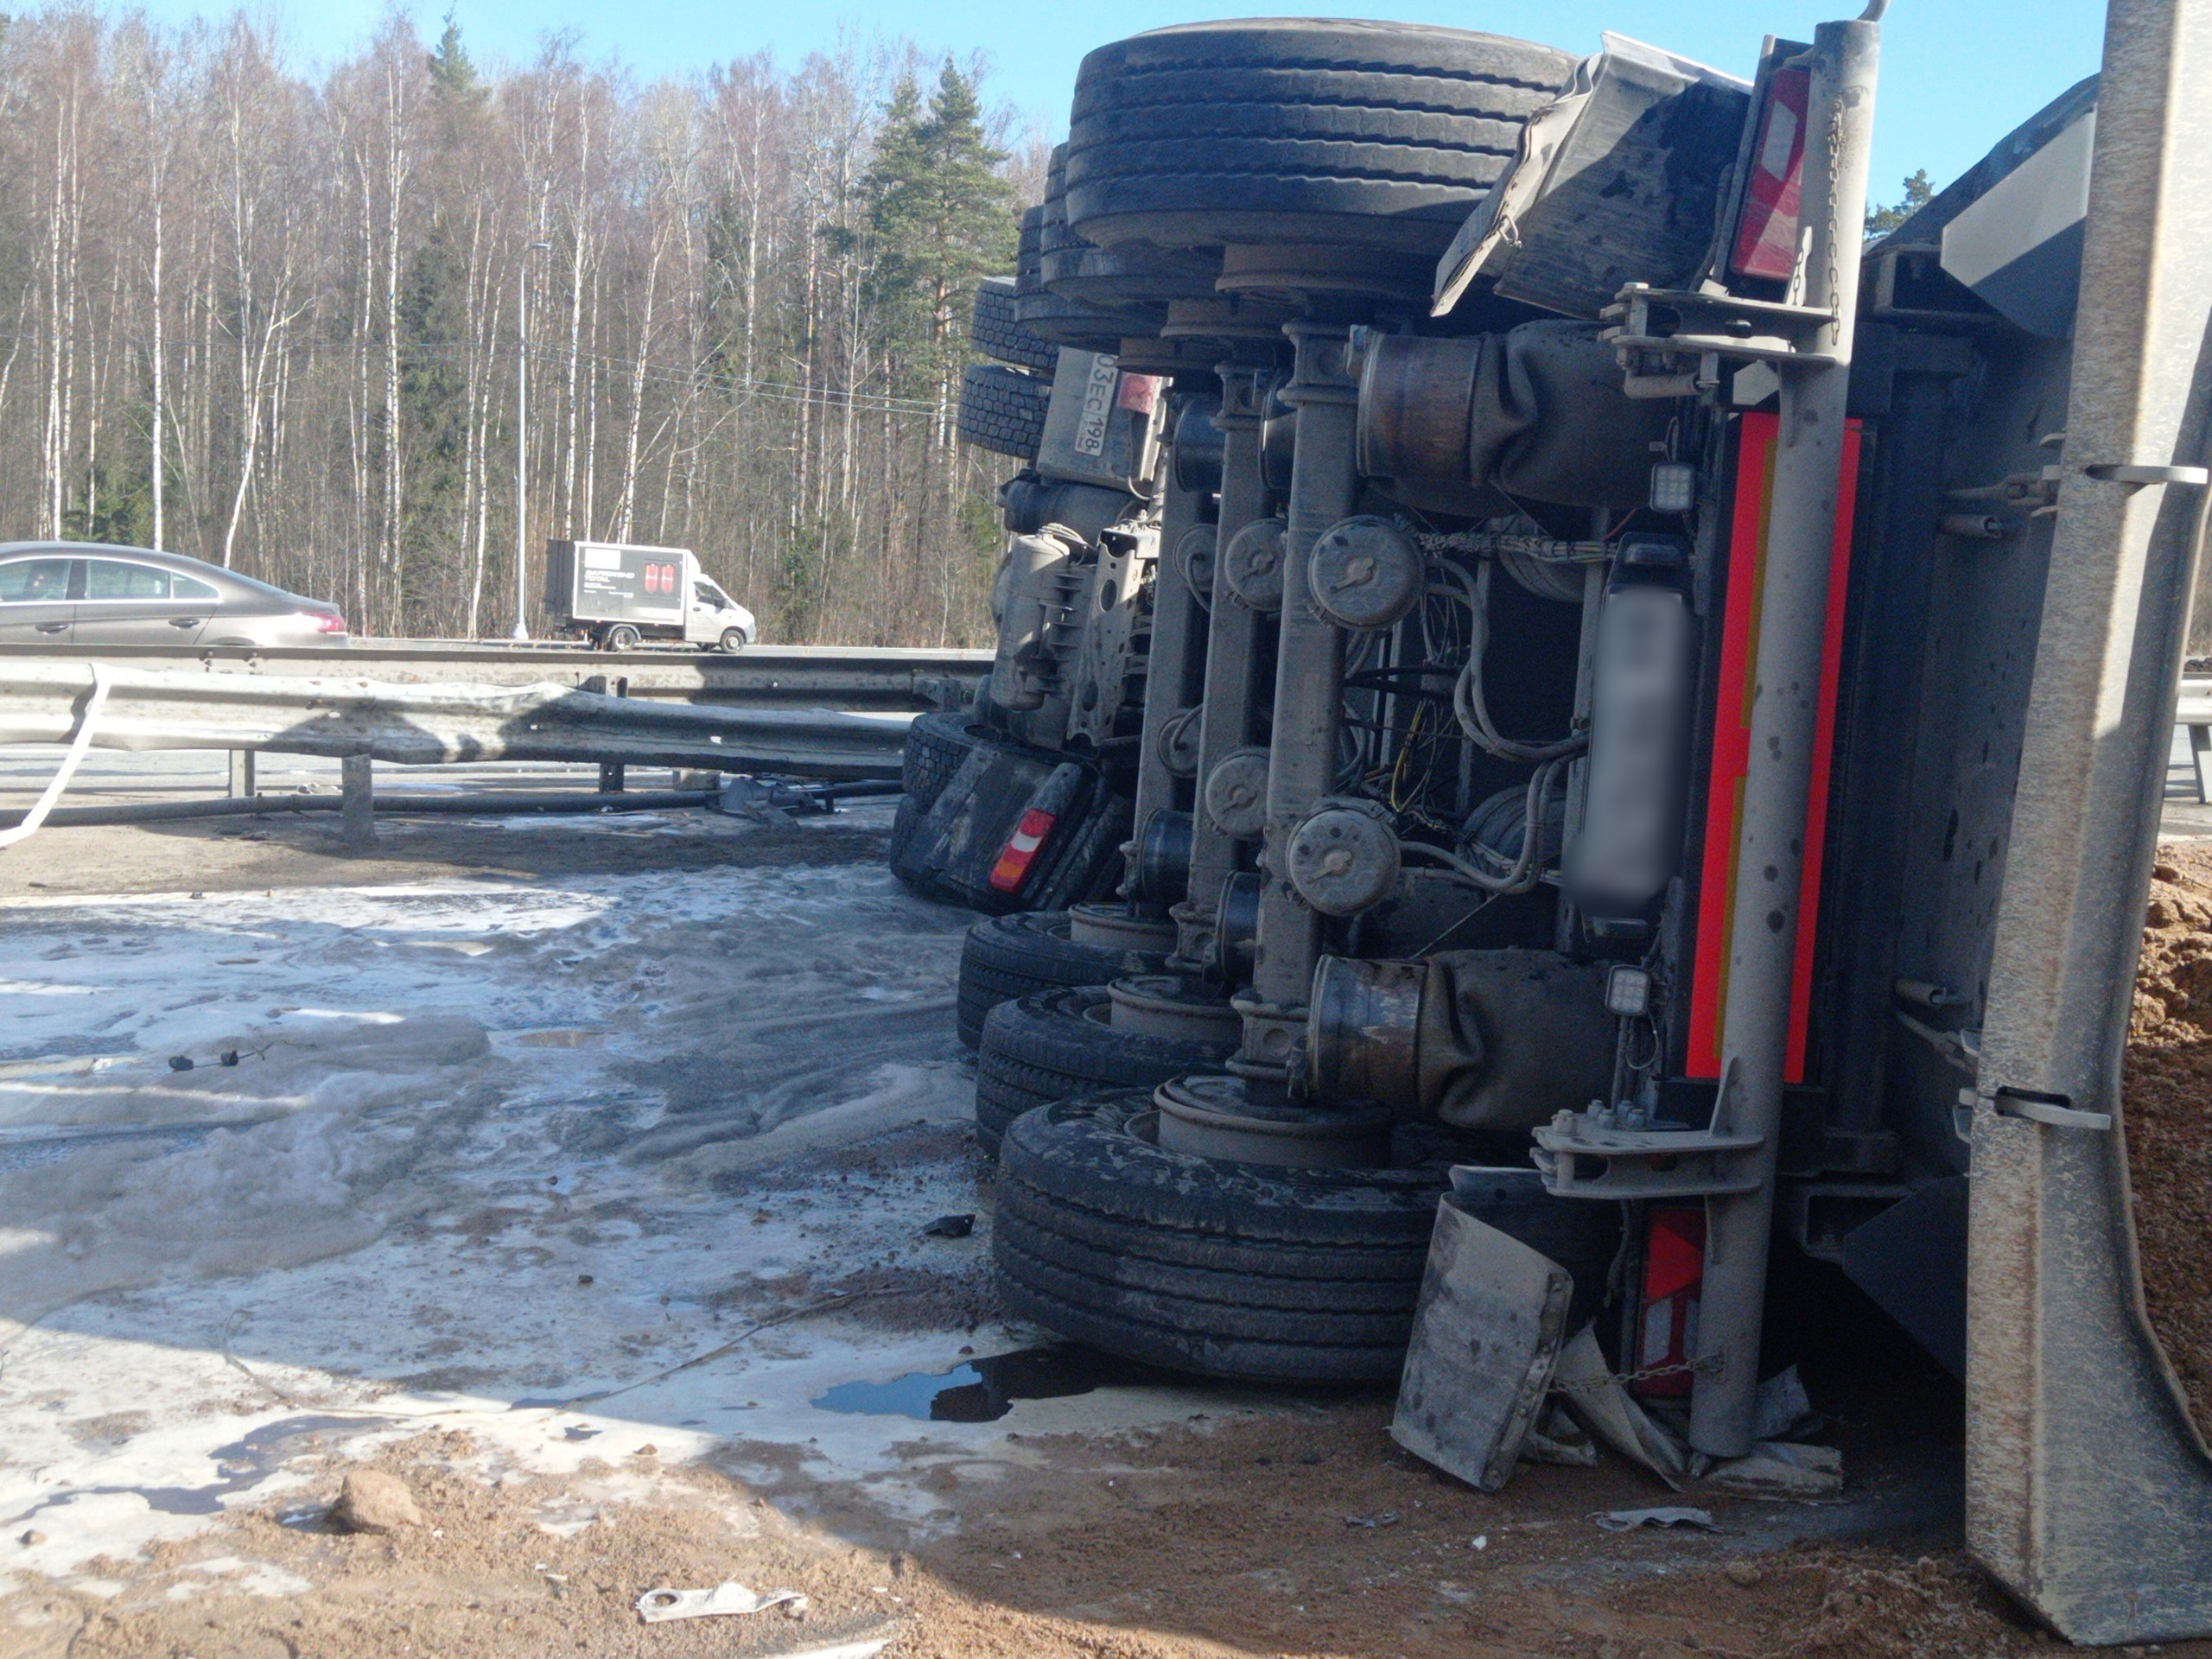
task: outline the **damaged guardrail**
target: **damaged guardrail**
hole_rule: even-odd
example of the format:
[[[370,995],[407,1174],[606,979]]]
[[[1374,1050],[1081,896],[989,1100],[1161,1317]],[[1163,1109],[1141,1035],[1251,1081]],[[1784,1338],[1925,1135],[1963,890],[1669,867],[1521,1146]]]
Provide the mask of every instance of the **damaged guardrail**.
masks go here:
[[[124,750],[200,749],[262,751],[417,765],[505,760],[646,765],[838,779],[868,778],[897,772],[912,712],[674,706],[548,683],[505,689],[454,683],[401,684],[350,676],[289,677],[101,663],[108,695],[92,717],[91,747]],[[0,743],[67,743],[78,738],[93,688],[92,663],[41,654],[0,659]]]
[[[538,644],[506,645],[439,640],[363,640],[343,645],[286,647],[35,645],[25,654],[33,660],[83,664],[96,660],[121,668],[167,669],[282,681],[357,677],[390,684],[467,684],[508,687],[556,685],[652,701],[737,706],[928,710],[971,702],[989,674],[991,652],[951,648],[755,646],[734,654],[680,651],[601,652],[580,646]]]

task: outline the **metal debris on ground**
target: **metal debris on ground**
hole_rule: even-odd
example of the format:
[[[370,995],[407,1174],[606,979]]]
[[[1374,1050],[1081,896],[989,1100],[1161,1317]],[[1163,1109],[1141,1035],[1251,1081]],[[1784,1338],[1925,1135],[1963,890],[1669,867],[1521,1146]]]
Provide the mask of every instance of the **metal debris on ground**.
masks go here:
[[[752,1614],[782,1605],[789,1616],[802,1616],[807,1608],[807,1598],[801,1592],[785,1588],[760,1594],[735,1581],[727,1581],[710,1589],[679,1589],[663,1586],[645,1592],[634,1605],[645,1624],[713,1616]]]
[[[926,1224],[921,1230],[924,1236],[952,1239],[964,1238],[972,1235],[976,1217],[973,1213],[942,1215]]]
[[[1386,1510],[1374,1515],[1344,1516],[1346,1526],[1373,1529],[1388,1527],[1397,1523],[1401,1517],[1397,1512]]]
[[[1593,1516],[1600,1529],[1611,1532],[1627,1532],[1649,1525],[1668,1529],[1681,1526],[1716,1533],[1721,1530],[1708,1510],[1684,1506],[1664,1506],[1636,1510],[1624,1510],[1600,1513]]]

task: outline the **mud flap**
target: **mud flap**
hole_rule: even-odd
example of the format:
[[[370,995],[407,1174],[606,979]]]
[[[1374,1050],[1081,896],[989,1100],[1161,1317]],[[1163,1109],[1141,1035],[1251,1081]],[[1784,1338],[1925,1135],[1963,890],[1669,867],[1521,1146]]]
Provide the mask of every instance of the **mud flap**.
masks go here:
[[[1573,1284],[1567,1272],[1548,1258],[1467,1213],[1459,1199],[1447,1196],[1440,1205],[1390,1433],[1406,1450],[1488,1492],[1505,1484],[1544,1400],[1562,1341]]]

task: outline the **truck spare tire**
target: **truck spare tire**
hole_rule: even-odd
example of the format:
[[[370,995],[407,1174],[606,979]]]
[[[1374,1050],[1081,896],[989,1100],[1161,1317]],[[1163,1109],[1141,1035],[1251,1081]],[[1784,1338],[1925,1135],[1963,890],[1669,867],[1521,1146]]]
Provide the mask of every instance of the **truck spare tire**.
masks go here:
[[[1424,25],[1300,19],[1188,24],[1149,32],[1091,51],[1079,68],[1067,148],[1067,219],[1073,233],[1104,247],[1143,241],[1170,248],[1280,242],[1390,249],[1433,258],[1515,156],[1522,125],[1565,85],[1580,60],[1573,54],[1500,35]]]
[[[1109,1352],[1211,1376],[1306,1383],[1395,1380],[1404,1360],[1438,1200],[1449,1184],[1442,1164],[1381,1169],[1286,1169],[1207,1160],[1160,1149],[1149,1092],[1062,1102],[1017,1117],[1003,1136],[993,1246],[1000,1296],[1008,1312]]]
[[[961,440],[973,446],[1027,461],[1034,459],[1042,443],[1052,379],[993,363],[969,365],[963,376],[957,423]]]

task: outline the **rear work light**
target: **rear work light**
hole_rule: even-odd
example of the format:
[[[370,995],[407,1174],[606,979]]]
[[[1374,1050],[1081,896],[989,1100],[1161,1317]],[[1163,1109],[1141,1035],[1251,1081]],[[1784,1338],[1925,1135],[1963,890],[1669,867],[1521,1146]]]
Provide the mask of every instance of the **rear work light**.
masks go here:
[[[1806,122],[1809,94],[1809,70],[1782,67],[1772,74],[1750,162],[1750,173],[1729,264],[1737,276],[1788,283],[1796,273]]]
[[[991,889],[1011,894],[1020,891],[1036,857],[1057,822],[1056,815],[1032,806],[1027,810],[999,855],[988,880]]]

